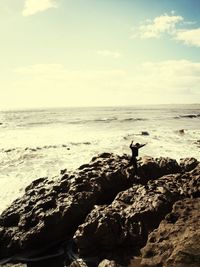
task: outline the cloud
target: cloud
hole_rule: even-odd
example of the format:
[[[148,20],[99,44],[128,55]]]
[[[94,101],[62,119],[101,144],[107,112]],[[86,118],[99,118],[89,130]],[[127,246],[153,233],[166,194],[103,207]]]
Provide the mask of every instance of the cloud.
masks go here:
[[[181,30],[177,31],[175,38],[177,40],[184,42],[184,44],[191,46],[193,46],[200,47],[200,28],[195,28],[197,29],[189,29]]]
[[[171,11],[170,15],[166,14],[159,16],[155,17],[153,20],[149,19],[148,19],[137,28],[133,29],[136,32],[130,37],[134,38],[139,37],[142,39],[159,38],[163,35],[161,34],[167,33],[173,40],[177,40],[189,46],[200,47],[200,28],[196,28],[192,29],[191,26],[196,24],[196,22],[194,21],[186,21],[182,16],[176,15],[175,16],[175,11]],[[191,28],[189,29],[182,29],[177,27],[179,26],[185,26],[185,27],[189,26]]]
[[[182,21],[183,21],[183,17],[174,15],[174,13],[173,11],[171,15],[166,14],[156,17],[152,20],[146,20],[146,22],[140,25],[138,31],[134,37],[139,35],[140,37],[145,39],[150,38],[159,38],[163,32],[164,33],[173,34],[175,30],[176,24]]]
[[[25,0],[24,8],[22,12],[23,17],[24,16],[28,16],[36,14],[36,13],[44,11],[50,8],[57,8],[57,0]]]
[[[120,53],[116,51],[104,50],[101,50],[97,51],[98,54],[105,57],[111,57],[115,59],[117,59],[121,57],[121,54]]]

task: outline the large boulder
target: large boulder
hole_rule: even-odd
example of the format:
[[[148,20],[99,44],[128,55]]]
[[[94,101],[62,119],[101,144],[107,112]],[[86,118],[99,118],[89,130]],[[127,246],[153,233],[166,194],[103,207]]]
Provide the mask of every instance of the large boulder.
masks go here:
[[[148,241],[146,245],[142,250],[142,256],[141,267],[146,267],[196,267],[200,266],[200,245],[199,241],[200,237],[200,203],[199,199],[186,199],[176,202],[171,213],[167,215],[165,219],[160,223],[159,228],[153,231],[149,236]]]
[[[33,250],[44,249],[50,245],[56,245],[70,237],[76,229],[84,220],[86,216],[93,208],[95,204],[103,204],[112,202],[117,193],[130,187],[133,182],[134,177],[133,173],[133,169],[127,169],[129,162],[128,156],[119,156],[107,153],[103,153],[97,157],[93,158],[89,164],[82,165],[75,173],[66,173],[57,180],[53,181],[46,178],[40,178],[32,182],[26,189],[23,197],[14,201],[10,207],[1,214],[0,221],[0,258],[13,256],[14,254]]]
[[[74,236],[74,241],[76,242],[80,255],[85,257],[90,254],[99,255],[99,257],[109,257],[110,253],[115,252],[113,258],[120,261],[118,251],[121,250],[121,257],[123,249],[127,255],[130,253],[137,255],[138,251],[145,245],[150,232],[157,228],[162,219],[170,212],[174,203],[179,200],[189,197],[198,197],[200,192],[200,164],[193,171],[186,173],[171,174],[163,176],[156,180],[151,180],[145,185],[138,184],[118,194],[112,203],[108,206],[96,206],[86,218],[84,223],[79,226]]]
[[[140,159],[138,171],[139,177],[135,176],[135,171],[127,155],[120,156],[109,153],[103,153],[94,158],[87,164],[82,165],[74,172],[63,171],[61,176],[55,180],[40,178],[32,182],[26,189],[23,197],[14,201],[0,216],[0,259],[22,255],[26,257],[33,255],[42,255],[51,251],[57,251],[60,246],[66,248],[71,242],[78,247],[78,253],[89,258],[91,254],[98,254],[99,260],[107,259],[111,261],[115,259],[122,262],[126,260],[127,256],[137,254],[146,243],[149,233],[156,228],[164,217],[171,209],[175,201],[188,197],[199,197],[199,164],[192,164],[188,172],[183,172],[183,168],[178,165],[176,161],[168,158],[146,158]],[[70,241],[74,235],[74,242]]]
[[[175,159],[167,158],[169,157],[163,158],[165,157],[155,158],[155,159],[151,157],[147,156],[146,156],[144,157],[143,157],[138,160],[138,173],[141,180],[144,183],[151,179],[156,179],[164,175],[171,174],[173,174],[181,172],[182,169],[181,168]]]

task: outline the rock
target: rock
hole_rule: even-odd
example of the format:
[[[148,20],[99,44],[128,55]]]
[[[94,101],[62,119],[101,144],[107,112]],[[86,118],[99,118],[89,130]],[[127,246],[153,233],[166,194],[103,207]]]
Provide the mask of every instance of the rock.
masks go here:
[[[115,262],[116,261],[104,259],[103,261],[99,263],[98,267],[120,267],[120,265]]]
[[[185,172],[193,170],[198,164],[199,163],[197,159],[193,158],[182,158],[184,159],[180,159],[180,167],[184,170],[182,171],[187,171]]]
[[[93,208],[94,204],[103,204],[112,202],[117,193],[130,187],[133,181],[133,170],[130,169],[126,171],[129,161],[127,155],[122,157],[107,153],[103,153],[91,161],[87,167],[82,168],[73,173],[66,173],[59,179],[55,181],[44,178],[40,178],[32,182],[25,190],[25,195],[21,198],[14,201],[10,207],[1,214],[0,221],[0,235],[1,239],[0,248],[0,258],[4,257],[8,257],[20,252],[20,253],[33,250],[43,249],[51,244],[59,243],[64,239],[68,239],[69,237],[84,220],[86,216]]]
[[[130,265],[129,263],[128,267],[141,267],[141,259],[142,261],[141,257],[134,257],[134,258],[130,260]]]
[[[36,256],[44,254],[48,256],[48,252],[56,250],[61,246],[69,249],[69,240],[73,239],[76,245],[72,250],[77,249],[79,254],[71,252],[77,256],[73,261],[74,266],[82,266],[86,263],[85,259],[95,261],[96,267],[103,259],[114,261],[118,264],[127,266],[131,257],[138,255],[147,242],[149,233],[153,231],[171,210],[174,203],[179,200],[190,197],[195,198],[200,196],[200,163],[194,159],[184,159],[180,167],[174,159],[144,157],[139,160],[139,178],[135,177],[133,167],[130,163],[130,158],[126,155],[119,156],[109,153],[103,153],[95,157],[87,164],[82,165],[75,172],[62,171],[61,176],[57,179],[40,178],[32,182],[26,189],[23,197],[14,201],[0,216],[0,259],[12,257],[16,254],[23,255],[30,255],[33,251]],[[84,259],[82,262],[78,261],[79,257]]]
[[[141,135],[148,136],[149,134],[150,133],[146,131],[142,131],[141,134]]]
[[[182,135],[185,134],[185,130],[183,129],[181,129],[177,132]]]
[[[100,255],[99,252],[104,253],[103,256],[107,257],[111,251],[115,254],[113,258],[118,260],[118,249],[121,248],[121,255],[123,250],[128,254],[133,255],[137,255],[138,251],[145,245],[150,232],[157,228],[161,220],[164,219],[165,215],[170,212],[174,203],[179,200],[189,197],[198,197],[200,192],[200,170],[199,165],[192,172],[166,175],[156,180],[151,180],[145,185],[134,185],[127,190],[119,193],[111,204],[107,206],[96,206],[87,216],[84,223],[79,226],[74,236],[74,240],[76,243],[80,254],[84,257],[88,255]]]
[[[138,164],[138,173],[142,183],[146,183],[148,180],[152,179],[156,179],[164,175],[168,174],[172,174],[181,172],[181,169],[176,160],[168,158],[164,158],[162,157],[154,159],[151,157],[147,157],[147,156],[139,159]]]
[[[67,173],[67,169],[66,168],[61,170],[60,169],[60,174],[63,175],[66,173]]]
[[[13,151],[14,150],[16,149],[8,149],[4,151],[4,152],[8,153]]]
[[[84,224],[80,225],[74,236],[74,239],[79,249],[80,256],[87,256],[88,253],[93,254],[99,254],[99,251],[114,251],[121,247],[126,247],[126,249],[137,252],[146,243],[149,231],[157,227],[160,221],[171,208],[172,204],[178,199],[179,195],[175,192],[171,192],[167,189],[164,188],[162,194],[158,189],[156,193],[154,188],[150,186],[135,185],[131,188],[121,193],[120,192],[110,206],[96,206],[86,218]]]
[[[89,267],[89,265],[82,259],[76,259],[78,260],[74,260],[68,267]]]
[[[200,235],[200,203],[199,199],[186,199],[176,202],[171,213],[167,215],[165,219],[160,223],[159,228],[153,231],[149,236],[148,241],[146,245],[142,250],[142,259],[141,266],[144,267],[168,266],[173,267],[196,267],[200,266],[200,245],[199,241]]]

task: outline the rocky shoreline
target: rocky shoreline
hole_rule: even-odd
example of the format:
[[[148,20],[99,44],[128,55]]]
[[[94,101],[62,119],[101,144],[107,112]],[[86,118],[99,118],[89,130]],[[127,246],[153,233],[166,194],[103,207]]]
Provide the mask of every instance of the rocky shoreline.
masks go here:
[[[25,261],[40,258],[44,259],[59,254],[65,261],[67,266],[95,266],[104,267],[108,266],[155,267],[196,267],[200,266],[199,228],[200,224],[200,162],[193,158],[181,159],[179,165],[176,160],[168,158],[158,158],[144,157],[139,159],[138,177],[134,175],[134,170],[127,155],[120,156],[109,153],[102,153],[92,159],[90,163],[81,166],[74,172],[62,171],[60,177],[56,180],[45,178],[40,178],[32,182],[26,189],[23,197],[13,202],[11,206],[2,213],[0,217],[0,259],[10,258],[14,261]]]

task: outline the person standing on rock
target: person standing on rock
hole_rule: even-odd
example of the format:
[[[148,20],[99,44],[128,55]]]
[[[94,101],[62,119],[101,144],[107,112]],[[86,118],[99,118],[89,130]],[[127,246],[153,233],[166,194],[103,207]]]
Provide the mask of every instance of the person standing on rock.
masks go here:
[[[133,140],[130,145],[130,148],[132,152],[132,154],[130,162],[133,166],[135,171],[136,176],[138,173],[137,158],[135,157],[137,157],[139,153],[139,149],[146,145],[147,144],[138,144],[140,143],[133,144]]]

